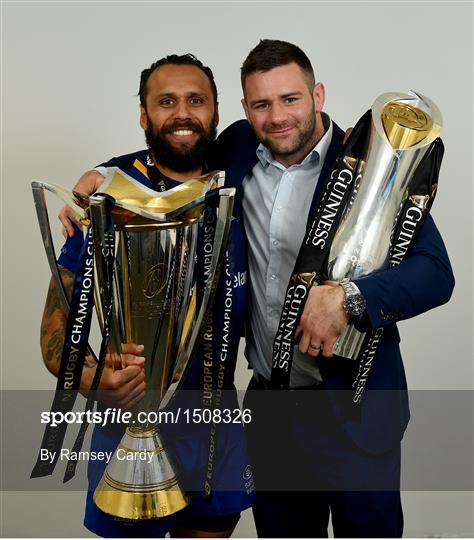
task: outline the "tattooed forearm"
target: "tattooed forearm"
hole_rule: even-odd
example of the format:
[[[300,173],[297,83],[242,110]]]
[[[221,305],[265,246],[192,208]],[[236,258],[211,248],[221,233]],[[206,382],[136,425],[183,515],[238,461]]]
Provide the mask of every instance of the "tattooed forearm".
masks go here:
[[[67,318],[61,304],[60,298],[53,277],[50,283],[42,319],[41,330],[41,348],[44,361],[49,371],[56,375],[58,374],[61,354],[64,342],[64,338]],[[69,299],[71,299],[74,281],[74,277],[73,273],[61,267],[61,275],[66,293]]]
[[[51,317],[57,309],[62,309],[59,295],[56,289],[56,286],[53,278],[51,278],[44,310],[44,317]]]
[[[43,353],[44,360],[48,365],[57,360],[59,360],[58,355],[62,350],[64,342],[64,328],[59,328],[51,333],[48,340],[46,345],[46,349]]]

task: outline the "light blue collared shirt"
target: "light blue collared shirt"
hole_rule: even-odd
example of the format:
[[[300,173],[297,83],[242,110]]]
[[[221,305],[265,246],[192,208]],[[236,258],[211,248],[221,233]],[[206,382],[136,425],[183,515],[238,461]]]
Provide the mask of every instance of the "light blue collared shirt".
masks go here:
[[[250,306],[250,322],[246,338],[246,357],[255,372],[271,380],[272,349],[288,284],[305,234],[308,215],[316,185],[332,138],[333,127],[331,121],[328,129],[316,146],[301,163],[286,168],[274,159],[268,148],[260,144],[256,151],[258,160],[251,173],[246,176],[243,183],[243,206],[245,229],[249,244]],[[295,347],[290,382],[291,387],[307,386],[319,381],[321,377],[314,358],[302,353]]]

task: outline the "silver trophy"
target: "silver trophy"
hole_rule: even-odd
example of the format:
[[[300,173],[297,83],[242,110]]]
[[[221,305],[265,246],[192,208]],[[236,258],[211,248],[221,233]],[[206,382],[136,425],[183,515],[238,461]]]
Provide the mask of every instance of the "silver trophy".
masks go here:
[[[158,424],[138,421],[140,412],[158,412],[170,403],[199,344],[201,328],[215,291],[230,226],[235,188],[218,189],[219,198],[210,271],[198,306],[195,263],[199,224],[206,208],[206,195],[222,181],[224,172],[216,172],[190,180],[162,193],[150,190],[118,169],[108,168],[108,176],[100,192],[114,198],[112,210],[115,240],[115,258],[113,274],[113,305],[110,323],[109,353],[119,361],[122,343],[145,344],[145,377],[147,385],[147,396],[133,411],[137,421],[129,425],[94,494],[94,500],[100,509],[111,515],[134,520],[162,517],[178,511],[187,506],[188,498],[182,490],[162,442]],[[43,240],[52,272],[62,296],[63,306],[68,312],[68,304],[61,282],[52,241],[44,195],[45,190],[52,191],[76,211],[81,220],[91,222],[95,248],[95,306],[99,324],[103,329],[106,300],[104,247],[107,243],[106,197],[98,194],[87,199],[52,184],[33,182],[32,186]],[[125,454],[132,456],[147,455],[147,459],[123,459]]]
[[[328,277],[332,280],[355,279],[381,269],[387,268],[392,234],[401,205],[407,196],[407,188],[417,167],[432,143],[441,134],[442,118],[438,108],[429,98],[411,91],[406,93],[387,93],[378,97],[372,107],[372,122],[367,154],[361,174],[360,183],[342,218],[331,246],[328,262]],[[333,346],[334,354],[353,359],[357,358],[365,335],[350,324]]]

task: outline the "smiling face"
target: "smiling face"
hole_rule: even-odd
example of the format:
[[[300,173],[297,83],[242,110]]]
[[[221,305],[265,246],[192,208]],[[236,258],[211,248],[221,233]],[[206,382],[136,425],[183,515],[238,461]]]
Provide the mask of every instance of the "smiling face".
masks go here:
[[[157,68],[150,76],[146,85],[145,107],[141,106],[140,125],[145,131],[146,139],[155,159],[159,165],[168,170],[171,176],[174,171],[181,172],[200,173],[210,143],[214,140],[218,117],[217,108],[209,79],[201,69],[192,65],[165,64]]]
[[[274,158],[286,167],[301,162],[322,137],[324,132],[321,116],[321,112],[324,102],[324,86],[318,82],[311,91],[308,86],[308,78],[300,67],[295,62],[264,71],[251,72],[245,79],[244,98],[242,102],[247,118],[253,127],[258,139],[272,151]]]

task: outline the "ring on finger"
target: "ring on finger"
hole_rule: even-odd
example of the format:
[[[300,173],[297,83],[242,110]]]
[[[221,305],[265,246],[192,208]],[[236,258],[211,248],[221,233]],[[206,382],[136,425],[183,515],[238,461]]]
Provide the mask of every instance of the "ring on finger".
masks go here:
[[[321,344],[317,345],[315,345],[311,343],[310,342],[309,348],[313,349],[314,350],[319,350],[323,347],[322,346]]]

